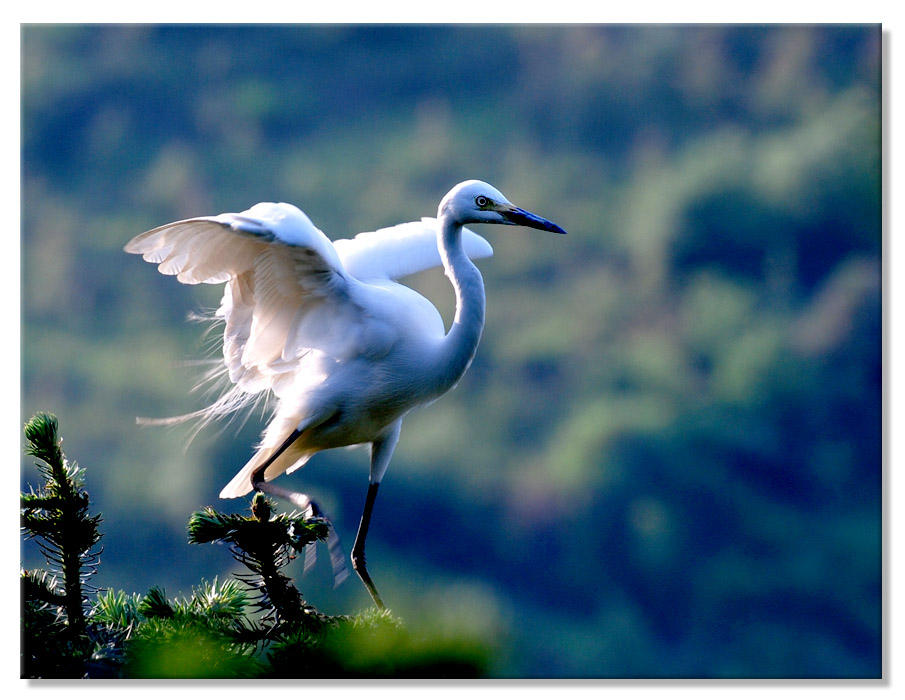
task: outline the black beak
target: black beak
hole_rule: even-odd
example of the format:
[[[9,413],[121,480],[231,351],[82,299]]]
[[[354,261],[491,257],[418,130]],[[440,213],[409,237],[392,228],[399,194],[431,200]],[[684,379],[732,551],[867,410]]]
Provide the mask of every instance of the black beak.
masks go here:
[[[566,234],[566,231],[556,224],[550,221],[515,206],[500,210],[500,212],[508,223],[561,234]]]

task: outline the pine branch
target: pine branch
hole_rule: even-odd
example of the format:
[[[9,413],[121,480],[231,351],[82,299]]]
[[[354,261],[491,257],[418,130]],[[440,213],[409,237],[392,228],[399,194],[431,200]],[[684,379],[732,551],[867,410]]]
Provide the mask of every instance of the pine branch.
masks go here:
[[[22,592],[22,600],[54,606],[63,606],[66,602],[66,598],[58,587],[56,578],[47,572],[40,570],[29,571],[23,570],[20,573]]]
[[[273,503],[258,492],[252,501],[252,516],[226,515],[207,507],[193,514],[189,522],[189,542],[194,543],[220,542],[228,544],[235,559],[251,571],[253,575],[238,577],[259,593],[259,608],[270,610],[277,620],[299,621],[309,610],[296,587],[280,570],[305,547],[327,537],[329,526],[322,518],[307,519],[299,513],[273,515]]]
[[[260,667],[254,656],[257,646],[266,635],[266,630],[256,629],[245,617],[247,594],[237,581],[226,581],[221,585],[216,578],[211,583],[203,581],[199,587],[193,588],[191,598],[170,601],[162,588],[154,587],[137,604],[135,611],[135,630],[124,646],[125,674],[134,677],[240,677],[260,674]],[[115,604],[110,611],[117,612]]]
[[[156,618],[160,618],[164,619],[173,617],[176,613],[174,607],[166,597],[164,589],[156,586],[150,589],[148,593],[141,601],[138,607],[139,614],[149,619]]]
[[[46,483],[39,491],[21,495],[20,508],[22,529],[26,536],[39,539],[38,546],[62,581],[62,593],[55,591],[55,600],[65,611],[68,622],[68,632],[73,639],[86,636],[86,580],[94,573],[100,554],[92,550],[102,538],[98,528],[102,516],[89,514],[89,497],[83,488],[83,474],[76,464],[67,462],[62,450],[57,418],[50,414],[37,414],[25,426],[24,431],[29,443],[25,452],[42,460],[35,464]],[[23,584],[24,593],[39,595],[38,599],[48,603],[48,595],[39,594],[40,589],[35,584],[37,579],[32,574],[31,583]]]

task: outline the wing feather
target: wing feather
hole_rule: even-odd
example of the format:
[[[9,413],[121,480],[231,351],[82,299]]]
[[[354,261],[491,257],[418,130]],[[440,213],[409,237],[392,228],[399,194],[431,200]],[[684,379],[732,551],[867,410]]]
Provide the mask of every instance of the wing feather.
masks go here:
[[[141,254],[146,261],[157,264],[160,272],[167,275],[175,275],[180,282],[187,284],[207,283],[211,284],[223,282],[249,269],[261,247],[266,245],[265,241],[238,232],[211,218],[196,218],[177,222],[156,228],[140,235],[130,241],[125,248],[126,252]]]
[[[369,318],[362,307],[355,302],[349,288],[356,283],[348,277],[331,243],[302,212],[290,205],[263,203],[241,213],[189,219],[162,226],[137,236],[124,247],[127,252],[141,254],[145,260],[157,264],[161,273],[174,276],[186,284],[226,282],[223,298],[214,316],[224,321],[223,358],[231,382],[249,394],[292,383],[279,379],[279,375],[295,373],[313,350],[338,359],[353,356],[364,337]]]
[[[424,218],[420,221],[402,224],[356,235],[353,239],[341,239],[333,243],[345,269],[352,276],[361,280],[394,280],[442,265],[437,242],[438,221],[433,218]],[[490,257],[494,251],[485,238],[463,227],[462,239],[466,254],[473,260]]]

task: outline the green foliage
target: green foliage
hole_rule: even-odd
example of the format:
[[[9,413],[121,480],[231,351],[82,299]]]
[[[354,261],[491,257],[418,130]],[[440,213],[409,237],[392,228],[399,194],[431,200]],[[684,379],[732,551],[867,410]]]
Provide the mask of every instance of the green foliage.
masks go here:
[[[91,613],[92,619],[95,623],[104,625],[111,629],[123,629],[127,630],[135,626],[141,616],[150,617],[145,611],[140,609],[157,589],[152,589],[144,599],[137,594],[129,595],[122,591],[115,591],[111,589],[99,592]]]
[[[135,678],[295,678],[418,677],[474,677],[484,675],[489,658],[487,646],[473,638],[410,634],[400,619],[385,611],[370,610],[353,617],[322,615],[307,607],[305,618],[272,623],[247,617],[246,592],[230,581],[218,586],[216,581],[195,591],[189,600],[167,602],[161,591],[152,591],[132,609],[134,627],[125,646],[122,675]],[[98,615],[104,619],[119,617],[119,596],[98,605]]]
[[[21,495],[21,522],[23,530],[31,537],[41,538],[45,552],[61,569],[64,579],[74,584],[83,578],[82,567],[96,556],[90,551],[100,540],[98,526],[102,517],[89,515],[89,498],[83,487],[83,475],[77,464],[67,462],[61,448],[61,441],[57,435],[58,423],[55,416],[48,414],[37,414],[25,426],[25,435],[29,442],[25,453],[43,460],[35,464],[46,483],[37,491]]]
[[[173,601],[168,600],[162,588],[152,588],[144,598],[128,597],[122,606],[123,595],[108,595],[107,600],[99,599],[96,614],[100,619],[126,622],[130,632],[124,645],[122,674],[127,677],[144,678],[204,678],[251,677],[260,673],[259,662],[254,658],[259,632],[245,619],[246,592],[238,582],[230,581],[219,584],[215,578],[211,583],[204,582],[193,590],[190,598]]]
[[[80,562],[99,539],[98,517],[88,516],[82,473],[67,463],[60,448],[55,417],[41,414],[27,424],[28,452],[46,461],[37,466],[48,482],[38,494],[23,494],[23,531],[49,542],[43,549],[48,559],[61,565],[62,587],[50,572],[35,570],[21,572],[24,677],[214,678],[288,677],[292,678],[482,676],[489,656],[485,647],[473,639],[415,636],[408,633],[400,619],[380,610],[351,617],[322,615],[305,603],[289,577],[280,571],[297,552],[327,537],[328,524],[320,518],[307,519],[297,514],[273,514],[273,503],[261,494],[254,495],[251,517],[222,514],[209,507],[191,515],[188,540],[193,543],[224,542],[253,575],[237,575],[238,580],[202,582],[187,598],[170,600],[162,587],[152,587],[145,596],[110,590],[100,592],[86,614],[81,585],[87,575],[69,561]],[[77,536],[67,536],[60,528],[72,523]],[[92,537],[84,537],[85,522],[92,524]],[[252,605],[249,592],[257,597]]]
[[[259,594],[258,606],[272,613],[277,621],[285,620],[298,621],[307,615],[306,606],[299,592],[280,570],[308,545],[313,546],[318,539],[326,540],[329,524],[321,518],[306,518],[295,513],[272,515],[274,504],[261,493],[256,493],[252,502],[252,516],[224,515],[209,507],[194,513],[189,520],[189,542],[197,544],[215,542],[228,543],[235,559],[251,571],[253,575],[242,578]]]
[[[88,493],[83,490],[83,475],[76,464],[66,460],[61,448],[56,417],[50,414],[38,414],[27,423],[24,430],[28,443],[25,453],[41,460],[36,465],[45,482],[38,490],[21,495],[21,528],[26,537],[39,539],[40,549],[60,580],[42,571],[22,571],[23,617],[23,675],[46,673],[49,665],[51,675],[69,675],[77,671],[93,644],[86,621],[87,580],[95,571],[98,555],[93,549],[101,537],[98,527],[102,517],[90,514]],[[64,619],[65,625],[55,624]]]
[[[269,677],[296,678],[302,672],[317,677],[372,678],[469,678],[484,676],[491,660],[491,650],[486,644],[472,637],[460,636],[448,637],[437,634],[416,634],[409,631],[400,619],[388,611],[372,608],[351,618],[336,619],[315,635],[306,630],[296,630],[286,635],[272,646],[269,656],[270,666]]]
[[[56,581],[44,571],[21,571],[20,581],[21,585],[21,677],[77,678],[84,674],[84,662],[90,652],[86,638],[74,635],[65,616],[66,597],[60,593]]]

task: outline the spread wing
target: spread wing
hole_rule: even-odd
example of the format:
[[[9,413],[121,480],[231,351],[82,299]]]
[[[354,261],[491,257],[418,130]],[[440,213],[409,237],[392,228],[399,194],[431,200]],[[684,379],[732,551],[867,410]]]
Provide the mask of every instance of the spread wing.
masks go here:
[[[126,245],[125,252],[141,254],[146,261],[157,263],[161,273],[175,276],[183,283],[226,283],[221,304],[215,315],[225,322],[223,353],[230,380],[246,393],[256,393],[269,388],[278,389],[277,375],[292,375],[313,349],[340,360],[362,352],[370,317],[354,298],[354,281],[349,277],[328,238],[312,224],[301,211],[291,205],[263,203],[241,213],[189,219],[168,224],[139,235]]]
[[[360,280],[394,280],[442,265],[437,242],[437,219],[424,217],[421,221],[405,223],[371,232],[360,233],[352,239],[335,240],[334,246],[343,266],[350,275]],[[462,240],[466,254],[472,259],[491,257],[493,249],[483,237],[463,227]]]

